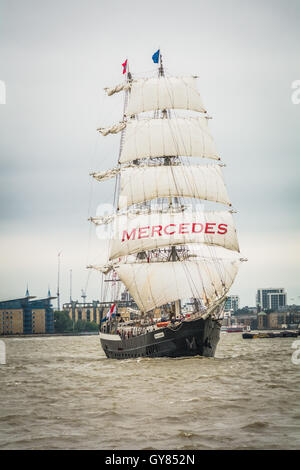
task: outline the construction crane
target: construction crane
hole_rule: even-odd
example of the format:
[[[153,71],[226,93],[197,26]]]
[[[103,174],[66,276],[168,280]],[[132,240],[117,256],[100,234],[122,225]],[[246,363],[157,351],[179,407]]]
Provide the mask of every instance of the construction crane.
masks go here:
[[[58,269],[57,286],[57,308],[59,312],[60,310],[60,257],[62,252],[60,251],[58,254]]]
[[[81,291],[81,296],[83,300],[84,305],[86,303],[85,299],[86,301],[86,297],[87,297],[85,292],[83,288]]]

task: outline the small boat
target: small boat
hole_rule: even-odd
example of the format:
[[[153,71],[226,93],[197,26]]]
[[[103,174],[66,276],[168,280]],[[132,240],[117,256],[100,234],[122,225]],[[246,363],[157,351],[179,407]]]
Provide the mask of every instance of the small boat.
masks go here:
[[[247,339],[266,338],[270,338],[289,337],[296,337],[299,335],[299,331],[283,331],[277,332],[271,331],[267,331],[265,332],[245,333],[242,334],[243,339]]]
[[[222,326],[221,328],[221,332],[233,333],[238,332],[239,332],[239,333],[244,331],[244,328],[242,327],[230,327]]]

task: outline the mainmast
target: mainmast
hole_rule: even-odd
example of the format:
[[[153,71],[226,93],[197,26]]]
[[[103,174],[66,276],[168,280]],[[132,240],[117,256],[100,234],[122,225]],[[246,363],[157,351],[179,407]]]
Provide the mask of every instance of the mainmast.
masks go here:
[[[178,298],[172,305],[172,309],[170,315],[170,319],[175,317],[175,318],[179,316],[181,311],[181,302]],[[170,251],[169,260],[174,261],[172,262],[181,261],[177,251],[176,246],[172,245]],[[158,73],[159,77],[164,77],[165,75],[163,63],[162,55],[160,51],[159,56],[159,66]],[[174,205],[176,206],[178,202],[177,198],[170,197],[168,200],[170,210]],[[167,110],[163,108],[162,113],[162,118],[167,120],[169,116]],[[164,165],[171,166],[171,160],[169,156],[164,158]]]

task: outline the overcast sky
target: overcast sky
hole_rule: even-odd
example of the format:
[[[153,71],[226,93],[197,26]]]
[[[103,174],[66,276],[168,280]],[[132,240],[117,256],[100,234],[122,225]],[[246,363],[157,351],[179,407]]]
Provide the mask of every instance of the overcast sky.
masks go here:
[[[123,111],[122,96],[105,97],[103,88],[123,81],[121,62],[128,58],[132,72],[144,73],[155,70],[151,56],[160,46],[168,73],[199,75],[198,85],[206,108],[213,119],[209,123],[219,151],[225,163],[224,176],[231,199],[238,212],[235,216],[242,254],[250,260],[244,264],[230,293],[240,295],[242,305],[254,305],[256,289],[260,287],[283,287],[287,289],[289,302],[300,303],[299,189],[300,105],[292,102],[292,83],[300,78],[300,0],[191,0],[181,1],[26,0],[0,0],[0,79],[6,83],[6,104],[0,104],[1,204],[1,263],[0,298],[5,299],[24,295],[28,282],[30,294],[41,297],[46,295],[49,285],[54,295],[57,287],[57,252],[61,251],[61,283],[62,301],[69,300],[69,271],[73,271],[73,298],[80,300],[81,289],[87,287],[88,300],[99,298],[100,277],[96,272],[92,272],[87,283],[86,265],[97,261],[99,247],[94,229],[86,220],[95,213],[98,204],[112,202],[110,183],[102,185],[91,181],[89,171],[113,167],[117,161],[119,137],[100,137],[95,128],[119,122]]]

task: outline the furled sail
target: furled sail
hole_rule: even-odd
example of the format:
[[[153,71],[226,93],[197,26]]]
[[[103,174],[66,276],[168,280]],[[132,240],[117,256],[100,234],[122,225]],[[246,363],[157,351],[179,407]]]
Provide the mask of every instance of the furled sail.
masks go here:
[[[121,122],[117,124],[107,128],[102,128],[96,129],[104,136],[105,136],[109,134],[115,134],[119,132],[125,128],[126,127],[126,123],[125,122]]]
[[[218,263],[203,259],[203,260],[164,262],[121,264],[115,267],[120,279],[125,285],[141,310],[146,312],[178,299],[195,298],[200,298],[204,300],[204,303],[209,304],[227,293],[234,280],[238,269],[238,261],[224,260]]]
[[[149,111],[169,109],[180,109],[191,110],[201,112],[206,112],[203,106],[201,98],[196,86],[196,78],[191,76],[187,77],[162,77],[137,80],[131,84],[130,94],[125,116],[129,117],[136,114]]]
[[[111,243],[109,260],[147,250],[151,250],[162,247],[195,243],[200,243],[218,246],[231,250],[239,252],[239,246],[233,219],[231,213],[227,211],[212,211],[206,212],[202,211],[194,212],[158,212],[152,211],[151,213],[138,215],[129,213],[122,215],[115,215],[113,223],[113,232]]]
[[[120,84],[115,86],[116,87],[105,88],[105,90],[108,96],[110,96],[121,91],[127,91],[131,86],[132,85],[128,82],[124,82]]]
[[[120,171],[120,169],[118,166],[117,168],[107,169],[109,170],[104,170],[99,172],[95,172],[91,173],[91,177],[92,176],[99,181],[104,181],[112,178],[118,175]]]
[[[149,157],[180,156],[203,157],[213,159],[220,160],[212,137],[208,129],[207,120],[204,116],[194,118],[151,119],[133,120],[129,120],[126,125],[126,129],[120,159],[120,163],[125,163],[133,160],[142,159]]]
[[[231,205],[223,179],[221,169],[219,165],[207,165],[203,166],[197,165],[184,166],[182,165],[154,166],[134,167],[126,168],[121,171],[121,184],[119,202],[119,208],[121,209],[134,204],[158,198],[167,197],[188,197],[201,199]]]

